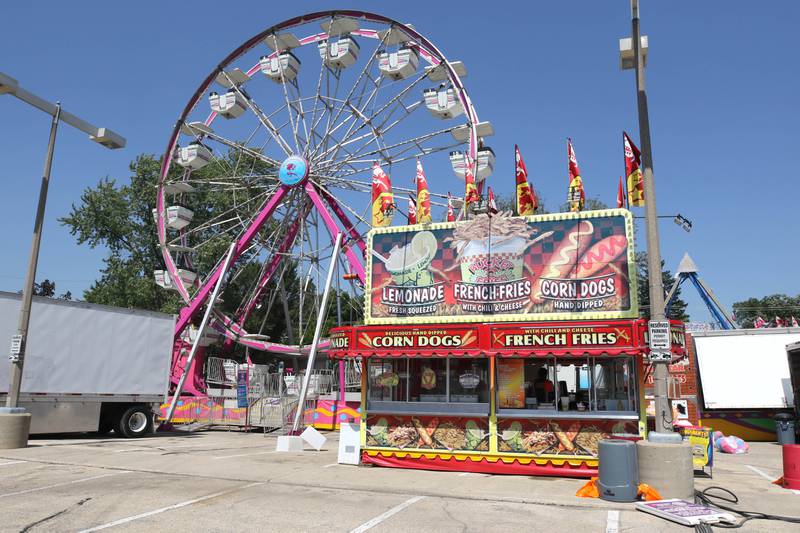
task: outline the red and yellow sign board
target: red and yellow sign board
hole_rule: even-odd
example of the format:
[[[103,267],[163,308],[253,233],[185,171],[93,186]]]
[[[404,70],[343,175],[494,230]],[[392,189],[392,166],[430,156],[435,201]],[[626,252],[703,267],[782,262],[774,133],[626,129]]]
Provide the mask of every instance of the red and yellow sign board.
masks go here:
[[[511,350],[543,348],[554,348],[558,349],[575,348],[622,348],[634,346],[635,341],[633,323],[624,323],[617,325],[555,325],[517,326],[511,327],[503,325],[491,326],[490,340],[492,348],[499,350],[507,349]]]
[[[467,221],[372,229],[368,238],[367,285],[365,307],[365,324],[385,324],[497,322],[552,320],[588,320],[638,317],[632,218],[630,212],[622,209],[518,217],[483,214]]]
[[[477,327],[425,327],[406,328],[354,328],[354,349],[360,351],[374,351],[421,352],[428,352],[439,351],[443,353],[453,350],[461,352],[468,350],[477,350],[479,346],[478,339],[479,332]]]
[[[502,323],[454,325],[358,326],[331,329],[329,353],[334,357],[390,356],[489,356],[586,355],[613,355],[647,353],[646,337],[647,323],[644,319],[599,321],[523,323],[514,324]],[[682,325],[677,321],[672,321],[673,333],[673,353],[681,356],[685,344]]]

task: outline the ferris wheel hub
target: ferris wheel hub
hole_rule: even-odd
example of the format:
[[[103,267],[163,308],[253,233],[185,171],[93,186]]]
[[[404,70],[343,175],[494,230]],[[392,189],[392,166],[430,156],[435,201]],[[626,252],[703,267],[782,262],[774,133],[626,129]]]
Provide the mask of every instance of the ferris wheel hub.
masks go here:
[[[287,186],[293,186],[303,181],[307,178],[309,171],[309,165],[306,159],[297,155],[292,155],[285,159],[280,166],[278,176],[281,183]]]

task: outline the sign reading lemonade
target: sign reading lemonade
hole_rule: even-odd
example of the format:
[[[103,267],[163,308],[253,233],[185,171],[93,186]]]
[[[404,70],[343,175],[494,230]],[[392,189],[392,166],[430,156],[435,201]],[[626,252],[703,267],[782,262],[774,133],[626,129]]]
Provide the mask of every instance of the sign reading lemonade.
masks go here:
[[[626,209],[516,217],[500,214],[490,216],[483,214],[468,221],[372,229],[369,235],[368,284],[365,321],[369,324],[437,322],[456,322],[630,318],[638,316],[636,296],[632,216]]]

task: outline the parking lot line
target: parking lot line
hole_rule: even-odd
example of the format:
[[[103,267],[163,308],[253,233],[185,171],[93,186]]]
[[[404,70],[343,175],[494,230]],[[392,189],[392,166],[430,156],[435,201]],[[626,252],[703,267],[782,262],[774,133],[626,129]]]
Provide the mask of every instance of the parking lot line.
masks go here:
[[[88,533],[113,527],[168,511],[177,509],[207,500],[256,486],[265,484],[262,482],[257,482],[241,486],[236,488],[223,491],[164,507],[151,511],[123,518],[104,524],[80,531],[79,533]]]
[[[0,463],[0,466],[11,465],[15,464],[26,463],[26,461],[20,460],[18,461],[12,461],[4,462]]]
[[[408,507],[425,498],[425,496],[415,496],[379,515],[350,531],[350,533],[362,533],[368,530]]]
[[[275,453],[277,452],[275,450],[271,450],[269,451],[256,452],[254,453],[240,454],[224,456],[221,456],[213,457],[214,460],[223,459],[241,457],[259,455]]]
[[[606,533],[619,533],[619,522],[620,512],[616,510],[609,510],[607,516]]]
[[[764,472],[757,468],[750,465],[743,465],[757,474],[771,482],[774,482],[777,478],[770,476]],[[800,490],[792,489],[785,489],[792,492],[792,493],[800,495]]]
[[[323,468],[328,468],[336,466],[338,466],[339,463],[331,463],[333,464],[328,464],[323,466]]]
[[[121,471],[119,472],[114,472],[71,481],[59,483],[47,486],[30,489],[8,493],[0,494],[0,498],[1,498],[41,491],[68,485],[80,483],[108,477],[123,474],[130,473],[130,471]]]

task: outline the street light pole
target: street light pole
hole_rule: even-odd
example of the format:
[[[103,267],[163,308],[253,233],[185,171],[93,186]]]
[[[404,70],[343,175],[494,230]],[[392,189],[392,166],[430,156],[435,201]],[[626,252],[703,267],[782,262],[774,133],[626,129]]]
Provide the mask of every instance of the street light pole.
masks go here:
[[[44,216],[56,137],[61,111],[60,102],[56,102],[56,112],[52,118],[49,139],[39,197],[27,272],[23,289],[17,336],[19,344],[19,355],[12,362],[9,389],[6,404],[6,408],[16,408],[18,405],[24,360],[24,355],[30,317],[30,312],[38,261]]]
[[[56,137],[59,124],[63,122],[89,135],[91,140],[110,149],[123,148],[126,143],[126,139],[106,128],[99,128],[72,114],[62,110],[60,102],[54,104],[28,91],[19,85],[16,79],[0,72],[0,95],[8,94],[52,116],[50,133],[35,222],[28,267],[23,290],[17,334],[12,338],[10,357],[11,367],[9,387],[5,408],[0,407],[0,449],[26,447],[29,432],[31,415],[18,406],[22,379],[33,292],[36,274],[50,177]]]
[[[632,37],[633,57],[636,80],[638,115],[644,187],[649,288],[650,312],[650,321],[665,321],[664,294],[661,265],[661,259],[655,187],[652,157],[647,97],[645,84],[644,59],[642,51],[638,0],[631,0],[632,21]],[[654,365],[655,427],[658,433],[673,433],[672,418],[668,398],[668,361],[655,361]]]

